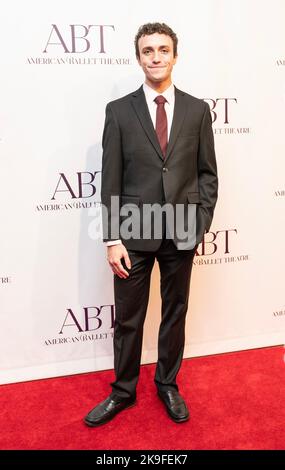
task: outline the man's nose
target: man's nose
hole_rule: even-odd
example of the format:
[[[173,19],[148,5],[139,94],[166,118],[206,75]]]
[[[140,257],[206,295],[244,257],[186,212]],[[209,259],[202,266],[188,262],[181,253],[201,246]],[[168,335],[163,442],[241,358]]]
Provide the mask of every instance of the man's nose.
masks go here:
[[[158,63],[156,62],[160,62],[160,56],[159,51],[154,51],[153,60],[153,62]]]

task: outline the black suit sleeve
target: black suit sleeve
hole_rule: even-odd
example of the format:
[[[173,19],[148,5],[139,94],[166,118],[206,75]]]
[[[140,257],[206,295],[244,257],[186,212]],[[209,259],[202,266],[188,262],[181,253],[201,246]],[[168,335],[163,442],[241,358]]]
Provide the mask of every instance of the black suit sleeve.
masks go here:
[[[216,158],[215,155],[214,140],[211,115],[209,105],[205,101],[205,109],[201,124],[198,157],[198,180],[200,196],[200,204],[199,206],[200,216],[203,221],[206,232],[210,229],[218,194],[218,182]]]
[[[119,199],[121,195],[121,191],[123,163],[120,128],[114,112],[109,102],[106,107],[106,112],[102,143],[103,148],[102,167],[102,179],[101,190],[102,212],[103,234],[103,241],[108,241],[115,240],[120,238],[119,231]],[[113,197],[112,209],[111,208],[111,196],[116,196],[116,201]]]

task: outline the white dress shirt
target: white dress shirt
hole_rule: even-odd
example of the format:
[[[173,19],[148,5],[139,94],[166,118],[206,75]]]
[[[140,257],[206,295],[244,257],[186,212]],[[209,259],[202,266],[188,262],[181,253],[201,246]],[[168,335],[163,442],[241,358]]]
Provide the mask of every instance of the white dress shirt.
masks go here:
[[[175,99],[175,91],[174,86],[172,83],[163,93],[159,93],[144,82],[143,87],[143,91],[144,91],[147,104],[152,122],[155,130],[156,124],[156,115],[157,105],[154,100],[157,96],[162,95],[166,99],[165,108],[167,119],[167,123],[168,139],[169,141],[170,132],[173,118]],[[107,242],[106,241],[106,245],[109,246],[120,244],[122,240],[115,240]]]

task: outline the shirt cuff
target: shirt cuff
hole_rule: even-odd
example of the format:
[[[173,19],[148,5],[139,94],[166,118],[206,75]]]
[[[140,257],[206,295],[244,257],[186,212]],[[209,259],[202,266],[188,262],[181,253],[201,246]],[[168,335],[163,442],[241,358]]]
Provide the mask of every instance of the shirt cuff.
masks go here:
[[[107,247],[109,246],[118,245],[122,243],[123,242],[119,239],[117,240],[116,240],[105,242],[105,243]]]

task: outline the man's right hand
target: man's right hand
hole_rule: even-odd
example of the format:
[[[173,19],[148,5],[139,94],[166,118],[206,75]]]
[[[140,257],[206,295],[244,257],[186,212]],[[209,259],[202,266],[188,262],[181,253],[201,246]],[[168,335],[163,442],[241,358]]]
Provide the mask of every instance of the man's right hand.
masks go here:
[[[124,259],[125,264],[128,269],[131,269],[131,262],[129,257],[128,252],[124,245],[122,243],[113,245],[107,247],[107,258],[110,266],[113,272],[121,278],[125,279],[130,276],[128,272],[123,266],[121,260]]]

